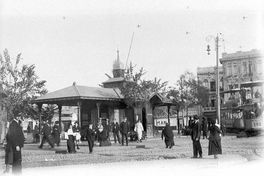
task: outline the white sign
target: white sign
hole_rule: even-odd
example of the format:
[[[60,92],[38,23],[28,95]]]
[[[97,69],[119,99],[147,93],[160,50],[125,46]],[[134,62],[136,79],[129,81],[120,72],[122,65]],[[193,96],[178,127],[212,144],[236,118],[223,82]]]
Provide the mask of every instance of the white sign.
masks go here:
[[[163,127],[167,124],[165,123],[168,123],[168,118],[163,118],[161,119],[154,119],[154,125],[157,127]],[[170,126],[177,126],[177,119],[175,118],[170,118]]]

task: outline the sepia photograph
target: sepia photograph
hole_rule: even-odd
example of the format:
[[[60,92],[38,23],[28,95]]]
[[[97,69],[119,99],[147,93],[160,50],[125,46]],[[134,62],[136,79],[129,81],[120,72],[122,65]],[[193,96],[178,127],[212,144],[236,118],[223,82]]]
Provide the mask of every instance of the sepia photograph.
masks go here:
[[[6,176],[11,175],[33,176],[42,175],[84,176],[89,175],[128,176],[201,175],[205,176],[228,175],[249,175],[261,173],[264,162],[264,103],[262,95],[264,94],[264,4],[261,0],[134,0],[0,0],[0,175]]]

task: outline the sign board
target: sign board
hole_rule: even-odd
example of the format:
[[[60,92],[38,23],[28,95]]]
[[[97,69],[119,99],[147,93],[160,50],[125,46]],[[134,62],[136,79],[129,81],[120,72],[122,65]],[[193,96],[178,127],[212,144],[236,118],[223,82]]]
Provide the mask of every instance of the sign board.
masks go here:
[[[168,124],[168,118],[164,118],[160,119],[154,119],[154,125],[157,127],[164,127],[167,122]],[[177,126],[177,119],[175,118],[170,118],[170,126]]]

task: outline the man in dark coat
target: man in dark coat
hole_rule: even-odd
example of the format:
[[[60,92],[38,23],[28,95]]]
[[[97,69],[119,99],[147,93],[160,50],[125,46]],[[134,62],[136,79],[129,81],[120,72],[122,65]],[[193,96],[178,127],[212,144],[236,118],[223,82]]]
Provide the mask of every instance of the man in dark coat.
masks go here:
[[[163,141],[163,137],[165,137],[165,142],[166,148],[172,148],[174,144],[174,135],[172,130],[169,124],[170,123],[166,123],[166,125],[164,129],[163,128],[161,137]]]
[[[6,136],[7,142],[7,146],[6,153],[7,151],[10,156],[6,156],[12,160],[12,173],[17,174],[21,173],[22,171],[22,160],[21,149],[24,145],[24,140],[25,140],[22,128],[19,124],[19,118],[21,117],[15,117],[15,118],[11,123],[9,127],[9,129]]]
[[[54,142],[58,147],[60,144],[60,131],[62,130],[60,130],[58,121],[56,121],[53,127],[52,133],[54,141]]]
[[[201,126],[203,134],[203,139],[207,138],[208,124],[208,123],[205,117],[203,117],[202,120],[202,125]]]
[[[129,125],[127,121],[127,119],[125,116],[124,120],[120,125],[120,130],[122,137],[122,145],[124,145],[124,137],[126,141],[126,146],[128,146],[128,139]]]
[[[43,128],[42,131],[42,135],[43,135],[41,143],[39,147],[40,148],[42,148],[44,143],[47,141],[51,147],[52,148],[54,148],[54,145],[52,141],[51,131],[51,127],[50,126],[47,122],[48,121],[44,122]]]
[[[193,158],[197,158],[199,152],[199,158],[202,158],[202,150],[200,142],[201,130],[201,125],[200,125],[198,116],[195,115],[194,117],[194,121],[191,125],[191,130],[192,128],[191,134],[191,138],[193,142]]]
[[[117,139],[119,144],[120,144],[119,129],[120,131],[119,126],[118,122],[117,122],[113,124],[113,134],[115,143],[116,143],[116,139]]]
[[[96,133],[92,126],[92,124],[89,124],[89,128],[87,130],[86,138],[87,138],[89,149],[89,153],[92,153],[93,152],[93,148],[95,139],[95,133]]]

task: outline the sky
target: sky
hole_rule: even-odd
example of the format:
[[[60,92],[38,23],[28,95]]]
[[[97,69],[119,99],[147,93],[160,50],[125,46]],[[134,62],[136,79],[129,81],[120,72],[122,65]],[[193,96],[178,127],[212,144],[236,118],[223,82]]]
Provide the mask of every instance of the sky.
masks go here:
[[[36,72],[41,80],[47,80],[46,87],[51,92],[72,85],[73,81],[80,85],[98,87],[102,82],[107,80],[105,73],[112,75],[113,62],[117,56],[117,48],[120,52],[120,59],[125,65],[133,32],[134,34],[130,55],[127,61],[133,63],[138,68],[143,67],[146,72],[145,79],[159,78],[163,81],[168,81],[170,86],[174,85],[181,74],[188,70],[196,74],[197,67],[215,66],[216,62],[214,47],[214,38],[218,33],[222,39],[220,43],[219,56],[223,52],[231,53],[238,51],[247,51],[253,49],[263,49],[264,14],[263,4],[261,0],[168,0],[147,0],[141,1],[135,0],[17,0],[0,0],[0,50],[2,55],[4,48],[8,49],[11,56],[15,58],[17,54],[22,53],[23,64],[36,64]],[[211,54],[207,55],[206,48],[207,44],[211,45]]]

